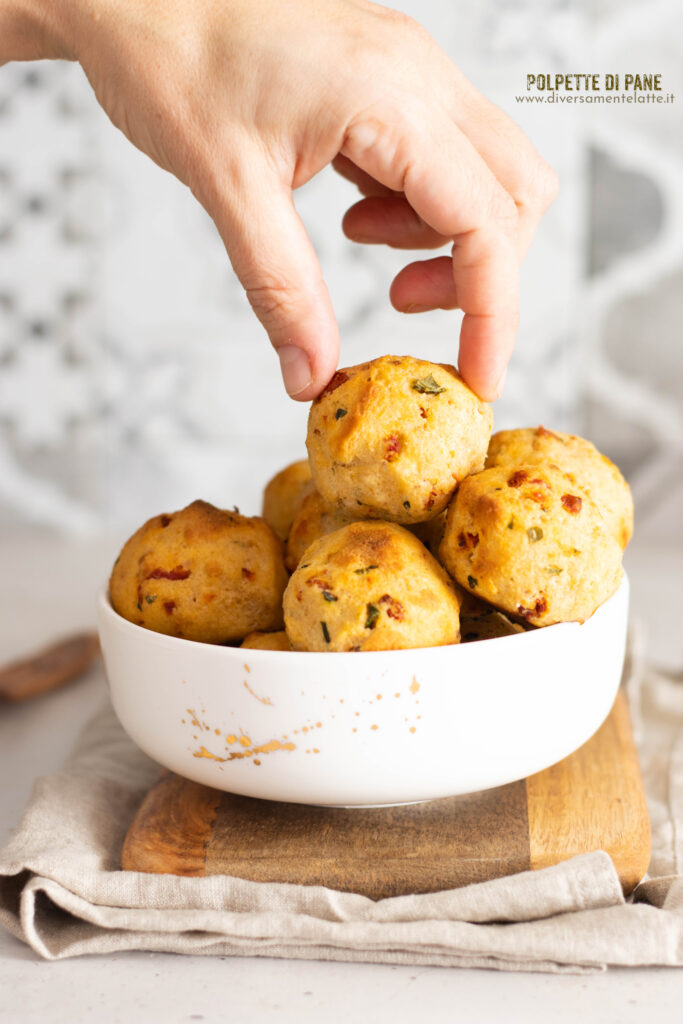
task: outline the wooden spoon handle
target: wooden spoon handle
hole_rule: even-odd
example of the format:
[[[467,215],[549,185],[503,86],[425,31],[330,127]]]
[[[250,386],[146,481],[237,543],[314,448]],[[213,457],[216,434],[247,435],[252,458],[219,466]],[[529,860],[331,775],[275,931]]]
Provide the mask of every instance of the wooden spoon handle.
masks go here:
[[[54,643],[29,657],[12,663],[0,669],[0,699],[15,701],[29,699],[56,688],[81,675],[91,666],[99,652],[99,643],[97,635],[91,631],[70,636]]]

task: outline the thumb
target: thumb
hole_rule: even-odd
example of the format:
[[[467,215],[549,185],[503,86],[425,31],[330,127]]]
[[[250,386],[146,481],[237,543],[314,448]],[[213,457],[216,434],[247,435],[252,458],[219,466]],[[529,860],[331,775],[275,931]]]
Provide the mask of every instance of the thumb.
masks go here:
[[[310,401],[320,393],[336,369],[339,353],[339,333],[329,295],[315,251],[294,205],[291,190],[278,179],[270,168],[249,166],[224,199],[211,204],[208,209],[220,232],[233,267],[258,318],[265,328],[278,355],[285,387],[290,397],[300,401]]]

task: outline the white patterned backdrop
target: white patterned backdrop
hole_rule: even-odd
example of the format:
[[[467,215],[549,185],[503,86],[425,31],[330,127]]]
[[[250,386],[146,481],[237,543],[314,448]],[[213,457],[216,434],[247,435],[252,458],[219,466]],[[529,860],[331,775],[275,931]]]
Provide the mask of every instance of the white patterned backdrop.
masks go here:
[[[257,512],[262,481],[280,465],[302,454],[307,409],[286,399],[275,357],[244,299],[212,224],[187,191],[131,147],[101,113],[79,68],[62,62],[0,67],[0,525],[5,531],[29,522],[74,533],[133,527],[146,516],[199,497]],[[683,412],[680,389],[683,382],[683,126],[680,106],[580,108],[517,104],[528,71],[657,71],[683,105],[679,0],[604,0],[589,7],[578,0],[487,0],[477,3],[413,0],[395,5],[421,20],[476,85],[518,121],[561,176],[561,194],[545,219],[523,271],[522,327],[504,398],[495,408],[497,426],[536,424],[584,432],[621,464],[635,488],[642,529],[683,539]],[[454,361],[459,321],[452,312],[403,317],[392,310],[387,297],[392,275],[411,255],[353,245],[340,234],[341,215],[355,197],[353,188],[328,170],[297,194],[297,204],[316,244],[341,327],[343,364],[394,350]]]

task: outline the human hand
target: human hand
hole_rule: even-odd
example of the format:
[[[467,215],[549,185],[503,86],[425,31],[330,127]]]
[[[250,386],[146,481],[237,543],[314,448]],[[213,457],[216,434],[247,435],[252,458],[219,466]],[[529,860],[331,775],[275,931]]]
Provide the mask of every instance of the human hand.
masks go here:
[[[44,17],[43,36],[50,54],[79,60],[109,118],[138,147],[190,188],[216,223],[237,276],[280,357],[285,386],[292,397],[309,401],[322,390],[337,366],[339,341],[336,321],[317,257],[293,203],[292,192],[330,163],[366,196],[348,210],[342,227],[350,239],[408,249],[435,248],[451,243],[451,254],[404,266],[392,283],[390,297],[397,310],[463,309],[458,368],[467,382],[484,400],[499,397],[518,322],[519,265],[542,215],[556,194],[556,177],[517,126],[476,91],[417,22],[366,0],[109,0],[63,0],[58,21],[53,13]]]

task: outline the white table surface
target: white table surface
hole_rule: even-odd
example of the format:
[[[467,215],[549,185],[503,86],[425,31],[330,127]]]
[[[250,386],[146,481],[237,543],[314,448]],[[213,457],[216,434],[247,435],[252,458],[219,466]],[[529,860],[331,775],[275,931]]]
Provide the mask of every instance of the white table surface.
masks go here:
[[[364,1021],[401,1023],[418,1019],[476,1024],[561,1024],[581,1020],[589,1024],[672,1024],[683,1019],[683,972],[665,968],[615,969],[593,976],[527,974],[477,970],[383,966],[250,958],[184,957],[150,952],[76,958],[56,963],[42,961],[27,947],[0,929],[0,1021],[4,1024],[41,1022],[77,1024],[81,1021],[178,1024],[193,1021],[258,1020],[260,1024],[297,1022]],[[0,605],[0,663],[26,652],[60,633],[93,625],[93,597],[116,553],[117,541],[59,542],[30,535],[1,540],[2,594]],[[58,769],[78,731],[102,698],[102,677],[95,673],[63,690],[19,706],[0,706],[0,845],[4,842],[28,799],[34,778]],[[650,649],[661,663],[683,663],[683,632],[676,626],[683,576],[683,550],[635,546],[628,556],[634,614],[646,624]]]

